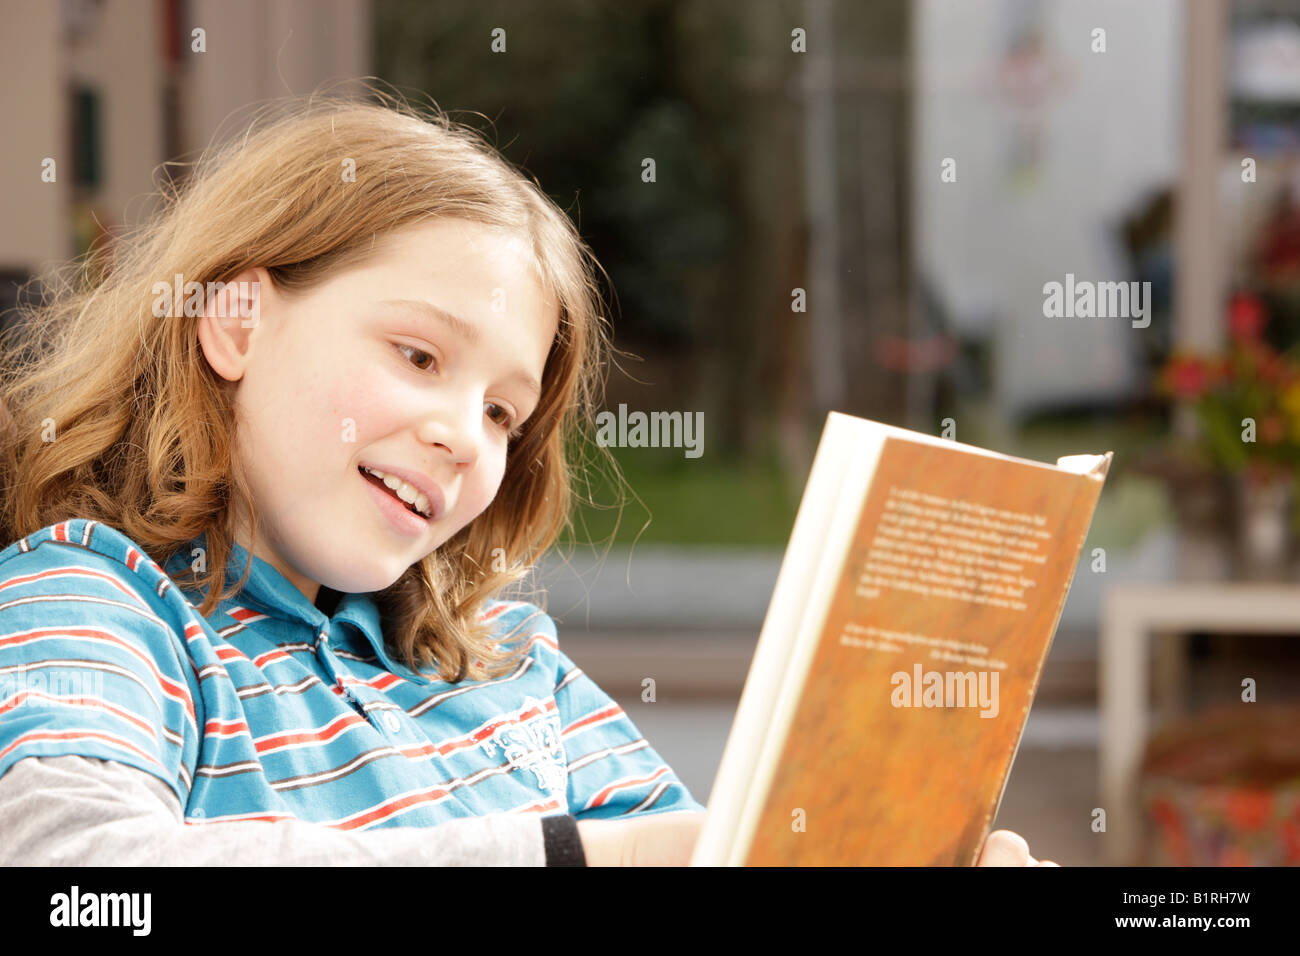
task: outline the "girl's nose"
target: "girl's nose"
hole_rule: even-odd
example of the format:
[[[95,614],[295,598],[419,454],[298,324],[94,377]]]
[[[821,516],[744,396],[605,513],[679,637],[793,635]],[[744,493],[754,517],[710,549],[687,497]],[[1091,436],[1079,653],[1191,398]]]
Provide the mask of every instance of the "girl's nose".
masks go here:
[[[483,426],[485,415],[482,411],[483,399],[476,402],[460,401],[433,414],[425,426],[425,440],[440,446],[450,455],[452,463],[458,466],[472,465],[478,458],[481,443],[484,439]]]

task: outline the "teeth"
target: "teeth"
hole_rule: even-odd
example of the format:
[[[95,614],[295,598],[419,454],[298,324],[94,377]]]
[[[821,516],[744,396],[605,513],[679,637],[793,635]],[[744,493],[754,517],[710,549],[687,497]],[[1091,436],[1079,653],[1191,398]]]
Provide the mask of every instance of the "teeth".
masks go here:
[[[378,478],[403,501],[413,506],[427,519],[431,515],[429,499],[408,483],[393,476],[387,475],[376,469],[363,466],[363,470]]]

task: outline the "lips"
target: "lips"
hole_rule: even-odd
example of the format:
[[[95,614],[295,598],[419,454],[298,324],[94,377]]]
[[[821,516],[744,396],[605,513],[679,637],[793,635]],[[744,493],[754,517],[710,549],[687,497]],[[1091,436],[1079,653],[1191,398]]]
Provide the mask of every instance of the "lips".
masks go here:
[[[359,467],[358,470],[363,479],[376,486],[380,491],[384,492],[413,515],[427,521],[424,515],[417,511],[413,504],[403,501],[396,493],[393,489],[388,488],[386,484],[376,477]]]
[[[359,473],[366,479],[387,493],[405,507],[413,514],[425,521],[433,522],[442,518],[446,509],[444,496],[439,488],[427,476],[422,473],[384,464],[363,462],[358,467]],[[428,498],[429,517],[427,518],[398,497],[385,483],[366,472],[365,468],[370,468],[404,481]]]

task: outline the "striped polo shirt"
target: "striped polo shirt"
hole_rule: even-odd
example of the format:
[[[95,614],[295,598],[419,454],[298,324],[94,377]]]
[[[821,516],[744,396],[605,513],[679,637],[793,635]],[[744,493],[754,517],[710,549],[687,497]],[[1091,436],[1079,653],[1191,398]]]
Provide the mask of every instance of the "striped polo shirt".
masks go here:
[[[395,826],[429,827],[457,817],[523,812],[591,818],[703,809],[619,706],[559,649],[554,621],[533,603],[492,601],[483,610],[502,646],[524,648],[516,666],[502,677],[451,684],[398,663],[385,646],[377,607],[369,594],[332,592],[337,605],[327,611],[313,604],[271,564],[255,556],[246,586],[205,619],[196,611],[203,595],[182,590],[176,580],[204,548],[201,534],[162,568],[116,528],[92,520],[74,519],[40,529],[0,550],[0,774],[25,757],[79,755],[124,763],[157,776],[175,791],[190,826],[237,820],[300,820],[350,831]],[[228,578],[237,582],[249,555],[236,543]]]

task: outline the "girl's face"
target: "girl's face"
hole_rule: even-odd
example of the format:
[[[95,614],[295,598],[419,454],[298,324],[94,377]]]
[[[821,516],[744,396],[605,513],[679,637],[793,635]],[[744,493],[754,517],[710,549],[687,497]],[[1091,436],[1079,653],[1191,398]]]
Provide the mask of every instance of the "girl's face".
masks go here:
[[[249,542],[247,515],[234,515],[235,538],[252,553],[272,564],[314,602],[321,583],[345,593],[380,591],[471,522],[493,501],[505,471],[508,434],[532,414],[558,320],[558,306],[543,293],[527,241],[499,229],[456,219],[441,219],[402,228],[379,238],[370,257],[300,296],[287,297],[274,288],[265,269],[249,269],[213,298],[199,326],[200,343],[215,372],[235,384],[239,459],[260,512],[260,540]],[[429,487],[431,519],[419,519],[361,472],[362,465],[407,475],[412,485]]]

